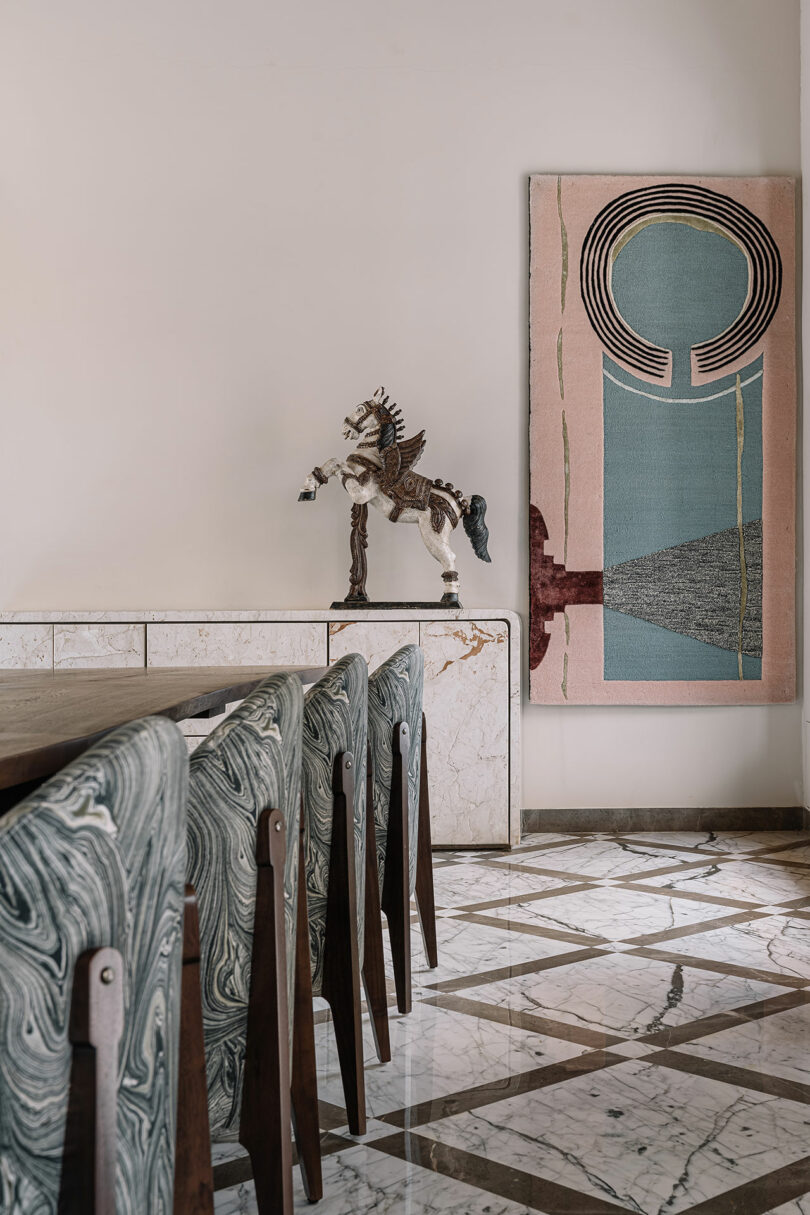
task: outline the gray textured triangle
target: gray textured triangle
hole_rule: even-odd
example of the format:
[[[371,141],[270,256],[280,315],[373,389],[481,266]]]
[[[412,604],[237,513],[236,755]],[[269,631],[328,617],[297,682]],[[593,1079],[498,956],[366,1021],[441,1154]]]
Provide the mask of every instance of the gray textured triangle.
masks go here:
[[[606,569],[604,573],[604,606],[733,652],[738,650],[741,577],[738,530],[732,528]],[[747,581],[747,601],[743,629],[743,652],[748,655],[762,656],[762,520],[755,520],[743,526]]]

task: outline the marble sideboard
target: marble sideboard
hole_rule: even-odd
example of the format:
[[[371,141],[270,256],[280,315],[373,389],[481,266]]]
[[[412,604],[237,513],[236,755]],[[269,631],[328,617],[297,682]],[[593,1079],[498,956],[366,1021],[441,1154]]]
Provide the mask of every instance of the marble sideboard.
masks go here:
[[[364,655],[372,669],[404,643],[420,643],[425,655],[425,710],[427,716],[433,840],[439,846],[507,847],[520,841],[520,619],[515,613],[494,608],[467,611],[274,611],[0,612],[0,669],[43,669],[259,665],[279,663],[324,664],[353,651]],[[192,750],[219,719],[187,721],[181,725]]]

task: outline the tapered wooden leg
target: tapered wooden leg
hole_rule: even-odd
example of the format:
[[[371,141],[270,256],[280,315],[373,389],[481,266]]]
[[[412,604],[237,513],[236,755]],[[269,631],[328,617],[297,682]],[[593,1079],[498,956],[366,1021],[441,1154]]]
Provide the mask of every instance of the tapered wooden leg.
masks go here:
[[[364,957],[362,975],[378,1057],[381,1062],[390,1061],[391,1056],[382,932],[382,923],[373,797],[373,783],[370,746],[367,750],[366,777],[367,781],[366,802],[365,928]]]
[[[411,978],[409,864],[408,793],[409,732],[407,723],[399,722],[393,726],[393,757],[382,903],[386,915],[391,943],[394,975],[398,1009],[401,1014],[410,1013],[412,1005]]]
[[[360,975],[356,894],[354,825],[353,818],[354,794],[354,760],[350,752],[336,755],[333,777],[334,803],[326,920],[322,995],[330,1005],[336,1038],[349,1127],[352,1135],[366,1134],[366,1117],[360,992]]]
[[[277,809],[265,809],[260,816],[257,833],[257,880],[243,1094],[240,1122],[240,1139],[251,1159],[259,1215],[293,1215],[289,1048],[289,1026],[287,1000],[286,939],[284,915],[284,865],[286,852],[283,814]]]
[[[174,1198],[174,1215],[213,1215],[213,1183],[200,983],[200,947],[198,910],[194,888],[188,884],[185,889],[177,1117]]]
[[[119,952],[111,947],[85,951],[77,960],[74,974],[69,1031],[73,1052],[61,1185],[58,1209],[61,1215],[115,1215],[115,1186],[117,1143],[118,1049],[123,1026],[123,961]]]
[[[429,967],[436,968],[438,963],[433,875],[427,752],[427,734],[426,719],[423,713],[422,720],[419,808],[418,813],[417,864],[415,892],[425,951]]]
[[[299,1163],[305,1192],[310,1202],[317,1202],[323,1195],[313,1011],[309,930],[306,893],[306,878],[303,839],[304,822],[302,813],[299,835],[299,873],[297,911],[292,1070],[292,1109]]]

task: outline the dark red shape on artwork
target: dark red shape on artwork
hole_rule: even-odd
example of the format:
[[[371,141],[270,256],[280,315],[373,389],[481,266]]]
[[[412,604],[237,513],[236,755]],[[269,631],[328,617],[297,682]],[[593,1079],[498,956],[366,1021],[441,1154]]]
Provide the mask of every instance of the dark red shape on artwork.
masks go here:
[[[555,563],[552,556],[545,553],[545,545],[550,536],[541,511],[530,503],[530,670],[537,669],[544,657],[551,639],[544,626],[558,612],[563,612],[567,607],[582,604],[601,604],[603,600],[603,571],[568,571],[563,564]]]

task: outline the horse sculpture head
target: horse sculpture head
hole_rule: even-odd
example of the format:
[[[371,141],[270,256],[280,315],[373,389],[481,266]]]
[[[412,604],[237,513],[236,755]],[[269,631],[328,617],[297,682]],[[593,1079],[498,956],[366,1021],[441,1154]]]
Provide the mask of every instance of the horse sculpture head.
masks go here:
[[[372,398],[360,403],[344,420],[342,432],[344,439],[355,441],[362,438],[361,446],[375,446],[382,449],[402,439],[404,431],[404,422],[399,407],[395,404],[389,406],[389,398],[385,393],[384,387],[379,387]]]

